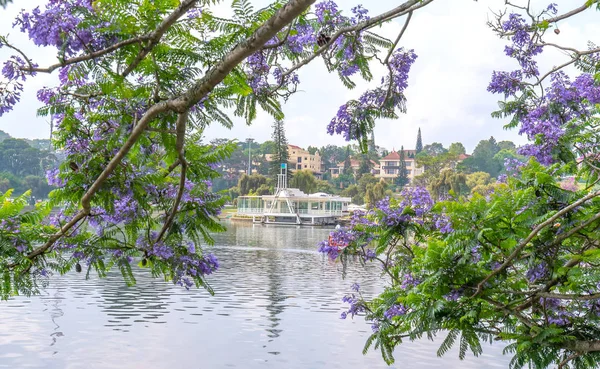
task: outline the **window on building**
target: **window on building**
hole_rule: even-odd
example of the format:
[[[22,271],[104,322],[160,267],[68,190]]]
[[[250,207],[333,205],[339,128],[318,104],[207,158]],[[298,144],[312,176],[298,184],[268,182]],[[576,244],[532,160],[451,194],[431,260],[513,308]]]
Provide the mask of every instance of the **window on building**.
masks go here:
[[[305,163],[304,168],[307,168],[307,165]]]
[[[297,164],[297,169],[302,169],[302,165],[301,164]]]
[[[301,163],[302,161],[302,157],[298,157],[297,160],[298,163]]]

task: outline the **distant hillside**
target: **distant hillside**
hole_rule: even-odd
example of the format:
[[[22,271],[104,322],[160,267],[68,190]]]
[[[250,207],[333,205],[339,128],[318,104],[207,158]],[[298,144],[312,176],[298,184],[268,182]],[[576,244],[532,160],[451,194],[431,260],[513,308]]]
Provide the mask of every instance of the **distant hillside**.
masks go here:
[[[47,150],[51,149],[51,143],[49,139],[22,139],[25,141],[29,144],[29,146],[36,148],[40,150]],[[13,138],[11,135],[1,130],[0,131],[0,142],[4,141],[4,140],[9,138]]]

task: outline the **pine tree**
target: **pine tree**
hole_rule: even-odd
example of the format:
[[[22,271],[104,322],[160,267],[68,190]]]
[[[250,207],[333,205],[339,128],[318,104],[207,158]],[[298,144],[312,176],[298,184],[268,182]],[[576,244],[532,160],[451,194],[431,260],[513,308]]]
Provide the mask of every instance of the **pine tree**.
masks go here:
[[[399,171],[398,175],[395,180],[396,185],[397,185],[402,188],[403,187],[407,184],[409,183],[408,171],[407,168],[405,158],[405,153],[402,145],[399,155],[400,155]]]
[[[350,146],[348,146],[347,149],[346,157],[344,161],[343,174],[346,175],[354,175],[353,169],[352,168],[350,150]]]
[[[277,176],[280,172],[281,164],[287,164],[289,158],[288,147],[288,143],[285,134],[284,122],[280,120],[276,120],[272,125],[273,131],[272,136],[272,140],[274,143],[274,148],[272,156],[271,167],[270,173],[276,180]],[[290,179],[291,173],[289,166],[288,169],[288,180]]]
[[[421,133],[421,131],[419,127],[418,132],[416,145],[415,149],[417,155],[419,153],[422,151],[423,147]]]
[[[369,140],[369,145],[368,149],[369,153],[375,153],[376,151],[375,139],[374,135],[374,131],[371,131],[371,137]]]
[[[356,178],[358,180],[365,174],[371,173],[372,167],[373,166],[370,159],[369,159],[368,155],[364,154],[362,154],[360,160],[359,167],[357,171]]]

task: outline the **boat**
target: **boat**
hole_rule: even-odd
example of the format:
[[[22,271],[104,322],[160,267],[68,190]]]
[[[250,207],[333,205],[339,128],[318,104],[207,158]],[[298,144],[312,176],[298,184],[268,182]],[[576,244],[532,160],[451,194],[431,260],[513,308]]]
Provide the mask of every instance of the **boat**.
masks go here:
[[[266,224],[288,224],[317,226],[322,225],[334,225],[339,224],[339,219],[348,214],[348,207],[351,202],[351,198],[323,193],[306,194],[298,188],[287,188],[287,164],[283,163],[281,167],[276,189],[274,195],[252,196],[241,196],[237,198],[237,217],[248,219],[252,218],[252,222]]]

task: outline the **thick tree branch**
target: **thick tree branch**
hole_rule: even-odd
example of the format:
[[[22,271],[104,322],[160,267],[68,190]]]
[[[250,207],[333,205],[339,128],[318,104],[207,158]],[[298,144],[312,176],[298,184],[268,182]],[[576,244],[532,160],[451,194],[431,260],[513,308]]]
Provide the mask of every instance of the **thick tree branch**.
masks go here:
[[[566,294],[548,293],[545,292],[541,293],[537,293],[536,295],[540,297],[557,299],[572,300],[582,301],[595,300],[600,299],[600,293],[586,295]]]
[[[590,8],[591,7],[584,3],[583,5],[579,7],[561,15],[559,15],[555,17],[547,19],[548,23],[554,23],[561,20],[568,18],[584,11]]]
[[[225,55],[222,60],[209,70],[205,76],[191,87],[187,92],[176,98],[158,103],[149,108],[139,121],[124,144],[83,196],[81,202],[83,209],[68,223],[64,226],[43,245],[34,250],[31,254],[32,259],[48,251],[56,241],[80,220],[89,214],[91,210],[91,201],[93,197],[131,149],[147,127],[159,114],[171,111],[182,113],[197,103],[204,97],[218,84],[244,59],[259,49],[295,18],[317,0],[291,0],[266,22],[258,28],[252,36]]]
[[[564,343],[564,347],[570,350],[577,352],[585,352],[583,353],[592,352],[600,352],[600,340],[594,341],[568,341]]]
[[[588,201],[596,197],[600,196],[600,190],[595,192],[591,193],[559,211],[547,220],[537,226],[513,251],[507,258],[502,265],[493,271],[478,284],[476,292],[471,296],[474,297],[482,292],[485,283],[487,283],[491,278],[500,273],[513,263],[512,262],[535,236],[543,229],[549,225],[553,224],[559,218],[568,212]]]

